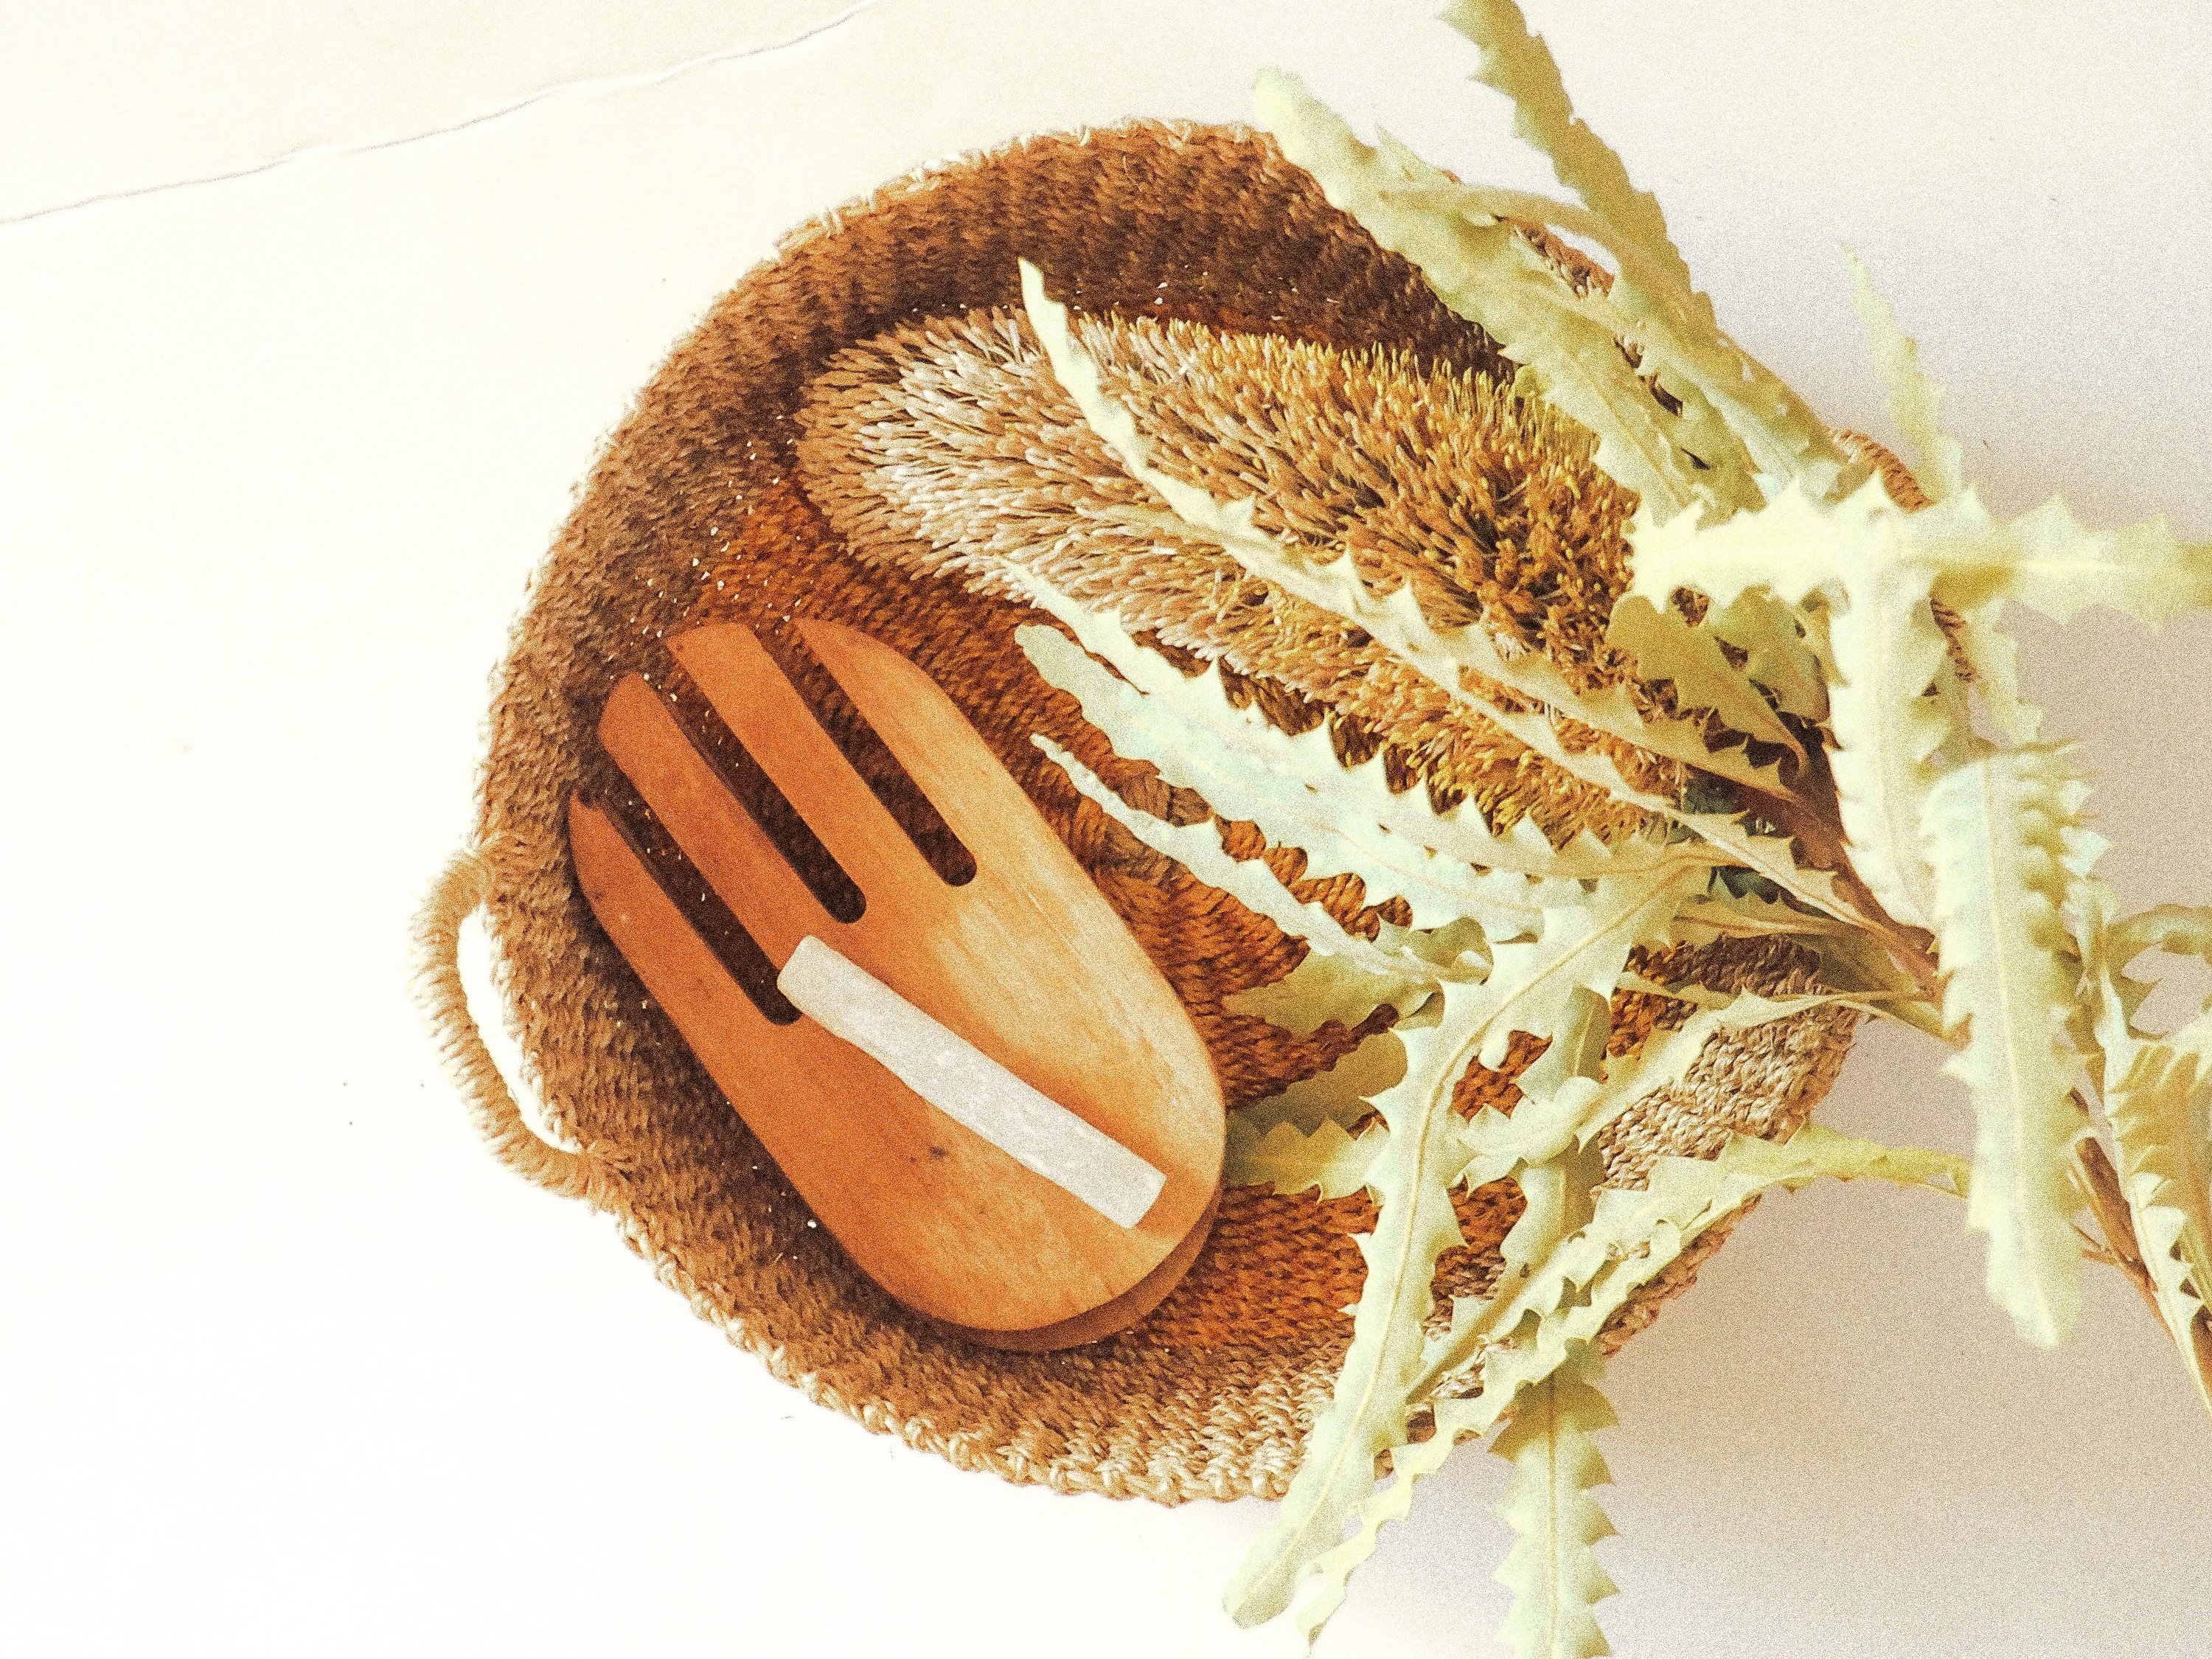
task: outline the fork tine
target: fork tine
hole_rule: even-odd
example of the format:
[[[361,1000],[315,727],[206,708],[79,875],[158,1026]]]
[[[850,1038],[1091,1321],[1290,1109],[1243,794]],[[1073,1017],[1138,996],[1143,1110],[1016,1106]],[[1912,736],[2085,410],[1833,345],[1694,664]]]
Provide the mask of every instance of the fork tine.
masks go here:
[[[976,875],[974,859],[842,687],[807,645],[790,617],[781,628],[758,636],[831,739],[941,878],[951,886],[964,885]]]
[[[760,1046],[776,1029],[709,945],[696,931],[606,811],[572,795],[568,809],[570,844],[580,888],[605,931],[686,1040],[702,1058],[733,1044]]]
[[[582,802],[604,816],[685,921],[769,1020],[776,1024],[793,1024],[800,1015],[778,982],[780,969],[644,801],[635,797],[608,799],[586,793]]]
[[[834,934],[837,924],[697,749],[653,689],[634,674],[619,684],[609,698],[598,728],[602,744],[675,842],[770,960],[780,966],[806,933]]]
[[[928,862],[821,726],[781,667],[749,629],[731,623],[695,629],[670,640],[672,653],[706,699],[872,903],[894,893],[915,900],[942,885]]]
[[[806,646],[836,681],[979,864],[998,860],[1029,864],[1036,809],[1013,777],[942,689],[909,659],[863,632],[843,624],[802,617],[794,623]]]

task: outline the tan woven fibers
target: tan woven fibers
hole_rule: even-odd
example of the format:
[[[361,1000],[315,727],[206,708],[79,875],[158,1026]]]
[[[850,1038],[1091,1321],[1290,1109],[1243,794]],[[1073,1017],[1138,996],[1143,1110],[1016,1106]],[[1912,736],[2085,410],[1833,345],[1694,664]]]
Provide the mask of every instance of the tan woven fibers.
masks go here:
[[[945,687],[1083,861],[1192,1010],[1233,1103],[1258,1098],[1334,1060],[1363,1035],[1328,1025],[1305,1039],[1225,1012],[1224,997],[1286,974],[1299,949],[1232,902],[1138,849],[1041,760],[1029,738],[1042,730],[1100,769],[1103,745],[1030,672],[1010,636],[1033,613],[950,578],[856,550],[832,527],[794,453],[810,388],[839,353],[910,325],[1013,307],[1018,255],[1035,259],[1080,312],[1387,352],[1413,375],[1495,374],[1495,350],[1340,215],[1265,141],[1235,131],[1152,125],[1032,140],[902,182],[803,229],[724,298],[659,372],[606,449],[539,575],[496,688],[477,833],[480,858],[458,863],[426,919],[423,949],[437,960],[471,898],[484,898],[507,996],[559,1152],[521,1138],[520,1115],[486,1065],[451,975],[434,974],[427,993],[486,1133],[524,1174],[605,1207],[658,1274],[788,1382],[872,1428],[1006,1478],[1164,1501],[1280,1492],[1344,1346],[1370,1206],[1232,1189],[1191,1276],[1156,1313],[1120,1336],[1073,1352],[1029,1356],[977,1349],[904,1314],[856,1273],[786,1187],[597,927],[575,887],[563,825],[570,791],[624,792],[592,736],[600,705],[622,674],[666,675],[665,635],[690,621],[742,617],[774,644],[794,611],[850,622],[907,652]],[[1625,1171],[1660,1147],[1692,1149],[1729,1124],[1794,1125],[1828,1083],[1850,1021],[1839,1013],[1761,1030],[1709,1050],[1685,1085],[1622,1130],[1613,1153]],[[1504,1186],[1463,1197],[1464,1248],[1446,1257],[1439,1289],[1464,1293],[1486,1283],[1517,1204]],[[1717,984],[1780,982],[1793,963],[1768,945],[1680,956],[1658,968]],[[1542,641],[1588,636],[1589,619],[1529,613],[1480,571],[1453,579]],[[1462,1103],[1510,1104],[1525,1044],[1500,1073],[1470,1073]],[[1623,1335],[1692,1274],[1699,1251],[1674,1267],[1615,1327]],[[1668,1003],[1623,997],[1616,1042],[1637,1041]],[[1356,923],[1358,884],[1339,879],[1308,890]],[[1612,512],[1598,482],[1558,523]]]
[[[814,382],[799,415],[801,476],[814,502],[854,550],[921,571],[950,570],[985,592],[1011,592],[996,568],[1016,562],[1085,602],[1116,610],[1124,625],[1282,688],[1392,756],[1400,778],[1423,775],[1451,798],[1469,793],[1501,825],[1528,811],[1555,835],[1582,826],[1602,835],[1639,827],[1642,815],[1566,775],[1454,703],[1441,688],[1319,607],[1271,588],[1218,549],[1118,516],[1157,505],[1088,428],[1016,314],[981,313],[908,325],[841,352]],[[1218,331],[1188,322],[1102,317],[1079,328],[1111,392],[1132,406],[1159,465],[1224,500],[1255,497],[1262,530],[1326,557],[1345,549],[1374,592],[1412,582],[1425,617],[1441,627],[1480,620],[1510,649],[1543,649],[1583,685],[1628,680],[1625,659],[1604,642],[1606,622],[1627,580],[1622,529],[1633,500],[1592,466],[1588,434],[1542,405],[1513,399],[1486,376],[1446,366],[1427,368],[1403,355]],[[1626,744],[1604,744],[1642,786],[1672,794],[1680,775]]]

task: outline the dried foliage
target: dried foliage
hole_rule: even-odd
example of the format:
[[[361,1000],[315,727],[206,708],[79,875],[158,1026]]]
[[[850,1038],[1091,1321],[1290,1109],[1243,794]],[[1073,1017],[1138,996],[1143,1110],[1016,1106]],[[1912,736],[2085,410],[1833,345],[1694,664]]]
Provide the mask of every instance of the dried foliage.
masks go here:
[[[1133,836],[1308,943],[1303,965],[1242,1006],[1294,1030],[1395,1018],[1331,1072],[1247,1109],[1231,1130],[1232,1179],[1374,1198],[1378,1210],[1343,1372],[1285,1499],[1228,1591],[1234,1616],[1319,1630],[1378,1535],[1458,1442],[1505,1425],[1514,1650],[1564,1659],[1607,1651],[1591,1607],[1613,1588],[1596,1562],[1600,1334],[1639,1288],[1759,1193],[1825,1177],[1887,1179],[1961,1197],[1988,1243],[1989,1288],[2032,1341],[2058,1340],[2074,1316],[2082,1250],[2130,1266],[2212,1406],[2211,1010],[2165,1035],[2142,1030],[2133,962],[2152,950],[2212,957],[2212,913],[2172,906],[2122,919],[2097,878],[2084,775],[2020,697],[2001,607],[2013,600],[2061,619],[2099,602],[2153,623],[2212,600],[2212,547],[2183,545],[2159,522],[2093,532],[2057,501],[2005,523],[1979,502],[1911,345],[1855,264],[1862,311],[1917,468],[1891,485],[1720,328],[1650,198],[1572,111],[1550,57],[1510,0],[1462,0],[1447,11],[1575,202],[1462,185],[1384,137],[1370,146],[1285,75],[1262,77],[1259,112],[1288,156],[1520,366],[1511,387],[1176,325],[1140,337],[1068,313],[1024,264],[1026,320],[972,319],[898,405],[956,407],[963,352],[1079,410],[1080,477],[1052,478],[988,422],[941,422],[1011,502],[979,553],[977,571],[1051,619],[1019,636],[1031,660],[1113,746],[1209,810],[1158,817],[1041,738],[1075,787]],[[1816,1127],[1608,1173],[1600,1135],[1684,1076],[1716,1036],[1841,1004],[1896,1018],[1949,1045],[1978,1125],[1973,1159],[1856,1142]],[[1791,994],[1719,993],[1644,975],[1653,953],[1733,934],[1791,940],[1820,972]],[[1454,1190],[1510,1179],[1525,1200],[1490,1294],[1437,1308],[1436,1262],[1459,1242]],[[1243,674],[1267,673],[1413,742],[1392,759],[1256,705]],[[1394,921],[1357,930],[1300,896],[1273,854],[1296,852],[1305,876],[1352,876]],[[1455,1086],[1517,1042],[1539,1046],[1512,1110],[1458,1111]],[[932,479],[869,496],[911,547],[975,547],[975,534],[932,535]],[[1632,1045],[1607,1042],[1624,991],[1676,997],[1683,1017]],[[1150,390],[1164,374],[1200,384],[1201,416],[1169,431]],[[1534,769],[1579,810],[1524,815],[1511,786]],[[1606,281],[1562,266],[1552,232],[1604,250]],[[879,471],[908,464],[895,425],[846,420],[876,434]],[[1111,556],[1055,557],[1072,514]],[[884,366],[856,362],[840,396],[860,410]],[[1309,394],[1276,408],[1261,388],[1291,381]]]

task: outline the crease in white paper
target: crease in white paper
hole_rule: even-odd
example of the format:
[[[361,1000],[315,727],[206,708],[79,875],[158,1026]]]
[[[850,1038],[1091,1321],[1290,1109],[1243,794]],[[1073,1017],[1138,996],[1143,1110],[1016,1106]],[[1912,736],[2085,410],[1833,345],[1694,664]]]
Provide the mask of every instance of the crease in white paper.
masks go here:
[[[360,156],[404,148],[506,119],[542,103],[568,95],[600,95],[651,87],[707,68],[769,57],[817,40],[888,1],[854,0],[840,9],[773,40],[738,41],[647,69],[563,76],[499,99],[495,64],[476,70],[487,82],[481,94],[496,100],[463,113],[450,113],[458,100],[449,81],[471,76],[466,59],[410,96],[380,88],[380,95],[398,100],[383,117],[403,131],[315,142],[295,128],[289,143],[272,135],[283,133],[288,118],[277,112],[261,112],[257,121],[272,136],[244,159],[209,157],[208,170],[177,177],[85,186],[101,172],[129,168],[127,158],[105,166],[85,152],[98,150],[98,142],[71,143],[53,161],[26,161],[0,189],[0,229],[84,209],[247,179],[303,161]],[[328,77],[328,67],[272,63],[263,85]],[[207,141],[196,133],[179,131],[162,133],[163,147],[172,150]],[[787,0],[778,11],[794,11],[801,20],[823,9],[830,0]],[[229,118],[240,126],[257,125],[255,112],[243,109]],[[407,130],[404,125],[411,112],[414,121],[432,123]],[[376,116],[355,111],[356,118],[373,122]],[[120,143],[112,125],[106,143]],[[162,54],[141,52],[137,57],[159,61]],[[289,118],[295,124],[312,118],[301,112]],[[333,86],[331,95],[343,97],[348,88]],[[425,41],[439,46],[434,32]],[[13,122],[0,125],[2,137]]]

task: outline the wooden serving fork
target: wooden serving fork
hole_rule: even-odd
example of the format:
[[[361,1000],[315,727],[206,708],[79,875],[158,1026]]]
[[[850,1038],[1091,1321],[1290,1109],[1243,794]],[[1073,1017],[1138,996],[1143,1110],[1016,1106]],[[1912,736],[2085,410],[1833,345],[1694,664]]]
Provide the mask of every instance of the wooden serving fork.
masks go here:
[[[799,635],[972,858],[972,878],[949,882],[854,768],[759,639],[740,624],[702,625],[668,642],[704,706],[684,710],[633,675],[610,695],[598,732],[646,810],[573,798],[568,819],[579,884],[602,926],[814,1214],[865,1273],[908,1307],[992,1346],[1043,1349],[1095,1340],[1140,1317],[1174,1286],[1203,1243],[1218,1192],[1225,1131],[1221,1094],[1210,1059],[1183,1006],[1062,842],[941,689],[905,657],[848,627],[799,618]]]

